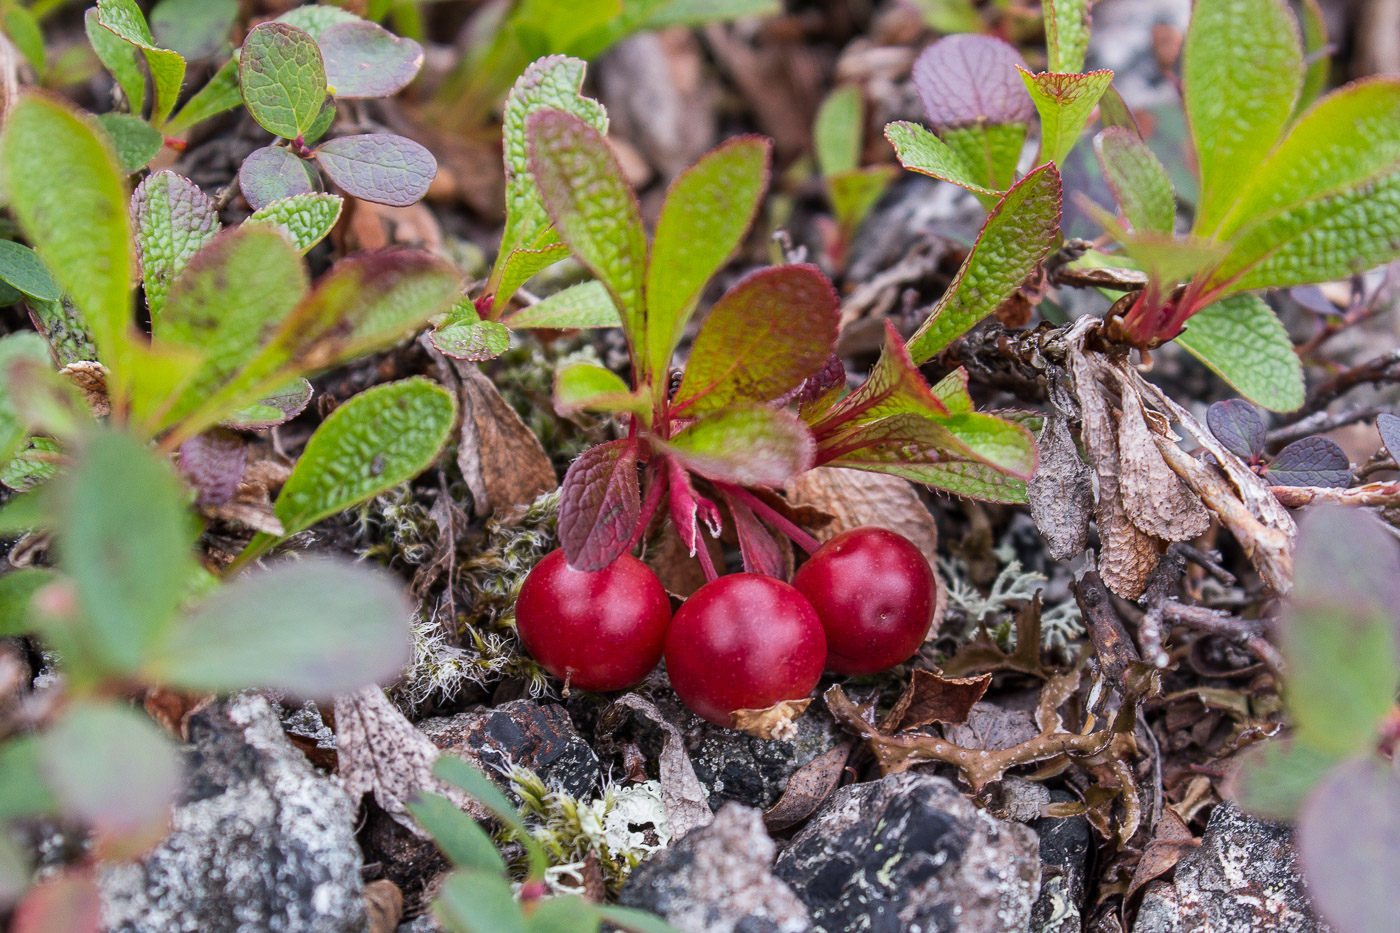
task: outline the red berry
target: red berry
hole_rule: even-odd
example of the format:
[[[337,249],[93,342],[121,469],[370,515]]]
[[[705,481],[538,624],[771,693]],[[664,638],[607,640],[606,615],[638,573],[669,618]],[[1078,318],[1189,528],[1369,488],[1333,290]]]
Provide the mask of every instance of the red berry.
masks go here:
[[[797,571],[792,584],[810,601],[821,621],[828,645],[826,667],[834,672],[848,675],[874,673],[901,663],[912,657],[927,636],[934,610],[937,583],[926,558],[910,540],[880,527],[861,527],[838,534],[821,546]]]
[[[595,691],[618,690],[635,684],[656,666],[662,654],[671,609],[667,595],[655,574],[638,559],[625,553],[601,571],[585,572],[569,568],[562,550],[553,551],[538,563],[526,577],[516,605],[516,623],[519,636],[526,649],[549,673],[580,689]]]
[[[734,710],[767,708],[781,701],[807,697],[818,682],[827,648],[819,619],[810,604],[791,585],[771,577],[747,572],[724,576],[696,590],[676,614],[666,639],[665,658],[671,685],[682,701],[694,712],[713,723],[729,727]]]

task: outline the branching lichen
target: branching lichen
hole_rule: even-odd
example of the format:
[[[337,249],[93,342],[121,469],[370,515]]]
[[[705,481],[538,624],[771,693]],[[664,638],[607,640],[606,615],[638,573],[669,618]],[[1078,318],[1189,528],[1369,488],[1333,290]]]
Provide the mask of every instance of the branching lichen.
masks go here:
[[[1001,547],[994,551],[1003,566],[985,595],[968,580],[968,565],[961,557],[939,557],[940,570],[947,585],[949,617],[960,618],[963,624],[962,635],[969,637],[977,631],[979,624],[985,625],[1005,650],[1014,649],[1016,634],[1011,616],[1015,609],[1043,592],[1047,578],[1038,572],[1025,570],[1010,547]],[[1070,642],[1084,635],[1085,630],[1077,603],[1071,599],[1045,607],[1040,617],[1043,648],[1068,652]]]

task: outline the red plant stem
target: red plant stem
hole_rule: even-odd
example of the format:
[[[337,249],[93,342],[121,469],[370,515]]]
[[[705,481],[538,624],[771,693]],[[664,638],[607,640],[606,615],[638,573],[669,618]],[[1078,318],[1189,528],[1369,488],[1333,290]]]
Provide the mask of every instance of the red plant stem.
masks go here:
[[[707,583],[713,582],[718,578],[718,574],[708,549],[703,530],[697,532],[697,544],[696,554],[700,563]]]
[[[648,466],[647,476],[650,481],[641,508],[638,520],[626,547],[624,553],[631,552],[645,532],[646,528],[650,523],[668,487],[664,474],[652,466]]]
[[[817,539],[776,510],[742,487],[724,484],[720,487],[729,495],[748,506],[760,517],[767,521],[809,554],[814,552],[822,545]]]

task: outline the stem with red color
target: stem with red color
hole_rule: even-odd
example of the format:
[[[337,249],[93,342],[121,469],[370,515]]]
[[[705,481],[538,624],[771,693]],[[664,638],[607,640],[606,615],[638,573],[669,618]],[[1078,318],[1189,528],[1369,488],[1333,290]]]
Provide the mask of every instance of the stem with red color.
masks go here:
[[[729,495],[742,502],[779,531],[788,537],[808,554],[815,552],[822,545],[817,539],[776,510],[742,487],[724,484],[720,487]]]

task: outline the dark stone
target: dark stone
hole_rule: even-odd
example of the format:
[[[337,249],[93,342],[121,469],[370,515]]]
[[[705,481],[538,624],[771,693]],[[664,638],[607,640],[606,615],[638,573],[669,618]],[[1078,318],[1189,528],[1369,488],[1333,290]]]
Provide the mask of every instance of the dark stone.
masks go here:
[[[499,771],[518,765],[528,768],[549,784],[577,797],[585,797],[594,793],[602,777],[596,754],[578,733],[563,706],[522,699],[506,703],[493,709],[460,713],[449,717],[429,718],[418,723],[418,728],[444,751],[469,753],[478,757],[492,776],[499,779]]]
[[[354,837],[357,807],[337,784],[314,770],[283,734],[279,721],[263,697],[247,696],[212,705],[190,717],[187,779],[182,798],[173,811],[170,835],[138,862],[105,866],[99,875],[106,928],[114,933],[362,933],[366,925],[360,852]]]
[[[1083,929],[1083,909],[1087,885],[1088,862],[1094,847],[1093,830],[1084,816],[1062,818],[1046,817],[1035,820],[1029,824],[1038,834],[1041,865],[1040,894],[1033,907],[1030,930],[1034,933],[1080,933]],[[1068,802],[1076,799],[1070,793],[1060,790],[1051,792],[1052,802]]]
[[[811,929],[806,909],[786,884],[774,877],[771,868],[776,847],[767,834],[759,811],[731,803],[720,809],[712,823],[693,830],[637,868],[629,878],[619,900],[623,905],[654,912],[685,933],[804,933]]]
[[[946,779],[925,774],[905,773],[843,788],[833,795],[779,856],[774,872],[789,884],[811,911],[814,931],[825,933],[915,933],[976,933],[1025,930],[1038,892],[1040,868],[1035,832],[1019,824],[1000,821],[974,806]]]
[[[1324,933],[1330,928],[1319,919],[1309,902],[1299,870],[1290,827],[1253,818],[1230,803],[1222,803],[1214,809],[1199,847],[1178,861],[1171,881],[1155,881],[1147,887],[1132,933],[1190,933],[1197,930],[1246,931],[1253,933]]]

